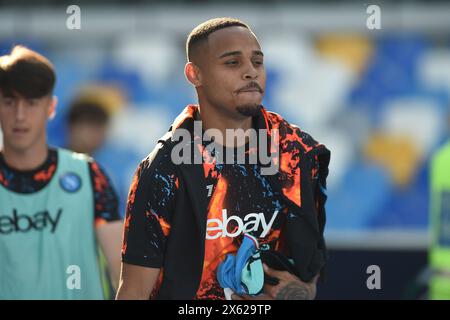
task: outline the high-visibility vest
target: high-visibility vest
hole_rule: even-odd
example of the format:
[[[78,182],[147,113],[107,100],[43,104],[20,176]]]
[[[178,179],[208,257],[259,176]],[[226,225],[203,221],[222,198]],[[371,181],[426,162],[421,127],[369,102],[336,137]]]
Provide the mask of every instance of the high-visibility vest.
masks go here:
[[[430,266],[432,270],[432,274],[429,285],[429,299],[450,299],[450,141],[434,155],[431,166],[430,183],[431,187],[430,210],[431,221],[430,225],[432,238],[431,239],[431,246],[429,256]]]

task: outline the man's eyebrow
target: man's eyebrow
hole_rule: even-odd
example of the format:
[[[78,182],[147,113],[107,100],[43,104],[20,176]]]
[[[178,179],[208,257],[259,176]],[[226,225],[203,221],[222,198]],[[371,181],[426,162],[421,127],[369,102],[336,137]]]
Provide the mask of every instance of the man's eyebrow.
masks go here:
[[[226,52],[219,56],[219,59],[221,59],[225,57],[238,55],[242,55],[242,52],[240,51],[229,51],[231,52]],[[260,50],[257,50],[253,51],[254,56],[255,55],[264,56],[263,52],[259,51]]]
[[[226,52],[219,56],[219,59],[221,59],[228,56],[238,55],[242,55],[242,52],[240,51],[233,51],[229,52]]]

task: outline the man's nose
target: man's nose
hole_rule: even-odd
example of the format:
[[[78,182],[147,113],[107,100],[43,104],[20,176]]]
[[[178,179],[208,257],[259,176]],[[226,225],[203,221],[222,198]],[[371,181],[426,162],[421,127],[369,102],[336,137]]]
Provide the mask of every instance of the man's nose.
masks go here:
[[[22,101],[22,99],[19,99],[16,106],[16,120],[19,121],[23,120],[25,119],[26,111],[25,101]]]
[[[243,74],[243,79],[246,80],[252,80],[257,79],[258,75],[258,71],[255,67],[252,62],[248,62],[247,65]]]

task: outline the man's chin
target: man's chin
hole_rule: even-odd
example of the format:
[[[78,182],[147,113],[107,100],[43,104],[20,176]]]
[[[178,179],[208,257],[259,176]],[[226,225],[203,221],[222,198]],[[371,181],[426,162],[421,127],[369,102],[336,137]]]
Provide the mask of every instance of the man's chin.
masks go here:
[[[248,117],[253,117],[258,115],[259,114],[262,107],[260,104],[254,104],[252,105],[247,105],[237,106],[236,109],[241,115]]]
[[[23,153],[30,149],[33,145],[30,141],[9,141],[8,146],[9,144],[10,149],[17,153]]]

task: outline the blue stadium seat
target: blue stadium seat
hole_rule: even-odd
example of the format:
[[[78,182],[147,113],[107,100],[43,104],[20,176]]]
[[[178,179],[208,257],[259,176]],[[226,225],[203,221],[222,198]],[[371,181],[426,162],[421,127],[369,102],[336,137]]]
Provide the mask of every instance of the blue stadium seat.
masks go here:
[[[388,199],[392,189],[391,181],[387,173],[382,169],[374,165],[366,164],[355,164],[347,173],[343,181],[342,185],[329,192],[329,200],[327,204],[327,229],[332,231],[337,230],[368,230],[371,226],[371,222],[373,218]]]
[[[413,184],[402,190],[397,190],[392,194],[387,202],[376,215],[373,219],[370,224],[375,229],[407,229],[422,230],[426,231],[428,227],[429,199],[429,164],[428,162],[423,165],[416,178]]]

